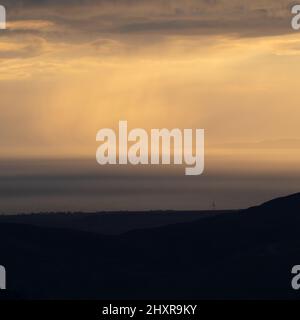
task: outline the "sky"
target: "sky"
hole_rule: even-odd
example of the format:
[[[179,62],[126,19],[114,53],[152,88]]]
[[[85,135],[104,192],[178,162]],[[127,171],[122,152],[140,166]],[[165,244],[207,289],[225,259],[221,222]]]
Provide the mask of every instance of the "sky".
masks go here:
[[[142,0],[0,0],[7,10],[7,30],[0,30],[0,125],[0,159],[57,158],[82,158],[94,160],[97,147],[95,139],[98,130],[107,127],[116,129],[120,120],[127,120],[130,128],[204,128],[206,143],[206,163],[209,169],[230,172],[241,170],[254,173],[279,172],[299,173],[300,147],[299,107],[300,33],[291,29],[291,7],[296,2],[284,0],[154,0],[150,1]]]

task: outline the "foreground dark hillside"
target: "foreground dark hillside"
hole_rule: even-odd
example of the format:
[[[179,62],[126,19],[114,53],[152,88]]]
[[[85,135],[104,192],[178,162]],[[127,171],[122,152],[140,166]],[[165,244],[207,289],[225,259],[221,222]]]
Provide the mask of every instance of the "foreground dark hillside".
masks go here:
[[[129,232],[114,236],[77,230],[52,228],[14,223],[0,223],[0,264],[6,266],[8,276],[7,281],[10,296],[18,298],[96,298],[100,299],[153,298],[157,299],[164,298],[223,299],[235,298],[239,299],[300,298],[300,293],[291,289],[291,270],[293,266],[300,263],[300,193],[286,198],[277,199],[260,206],[237,212],[216,215],[195,221]]]

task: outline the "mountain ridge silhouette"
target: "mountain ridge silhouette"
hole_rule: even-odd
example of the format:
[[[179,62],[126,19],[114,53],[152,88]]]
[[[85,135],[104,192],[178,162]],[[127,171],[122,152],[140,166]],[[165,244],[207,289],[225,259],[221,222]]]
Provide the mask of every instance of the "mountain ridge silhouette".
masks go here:
[[[294,265],[300,263],[300,244],[299,233],[300,215],[298,209],[300,198],[298,194],[272,200],[253,208],[208,216],[204,219],[161,226],[152,228],[132,230],[118,235],[102,235],[96,232],[39,226],[16,223],[0,222],[0,264],[5,266],[9,275],[8,288],[17,298],[34,299],[171,299],[299,299],[299,293],[291,288],[291,270]]]

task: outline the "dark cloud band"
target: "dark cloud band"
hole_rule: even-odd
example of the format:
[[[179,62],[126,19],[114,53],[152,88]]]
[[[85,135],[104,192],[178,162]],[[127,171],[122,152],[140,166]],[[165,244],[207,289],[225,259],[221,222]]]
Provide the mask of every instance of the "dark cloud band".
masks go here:
[[[55,0],[2,0],[3,4],[7,6],[9,18],[13,21],[31,19],[46,20],[57,24],[62,32],[68,31],[75,34],[88,35],[92,33],[96,35],[105,34],[161,33],[166,34],[221,34],[232,33],[242,36],[261,36],[288,33],[292,31],[290,27],[292,1],[286,0],[275,1],[271,0],[262,1],[258,0],[249,1],[243,0],[154,0],[150,1],[142,0]]]

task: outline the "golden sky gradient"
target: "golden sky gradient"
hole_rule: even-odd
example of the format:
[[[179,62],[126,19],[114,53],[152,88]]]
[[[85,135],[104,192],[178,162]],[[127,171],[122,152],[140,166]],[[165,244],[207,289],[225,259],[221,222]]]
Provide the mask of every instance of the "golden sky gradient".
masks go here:
[[[97,147],[95,137],[98,130],[105,127],[116,128],[119,120],[128,120],[129,127],[156,128],[204,128],[206,132],[206,144],[207,154],[212,163],[217,163],[222,157],[237,162],[251,163],[254,169],[258,163],[268,169],[272,163],[276,167],[297,170],[300,158],[299,95],[300,53],[300,32],[293,31],[290,26],[291,14],[291,1],[221,1],[216,0],[196,1],[105,1],[16,1],[7,1],[8,30],[0,32],[0,91],[1,133],[0,138],[1,158],[46,157],[94,157]]]

